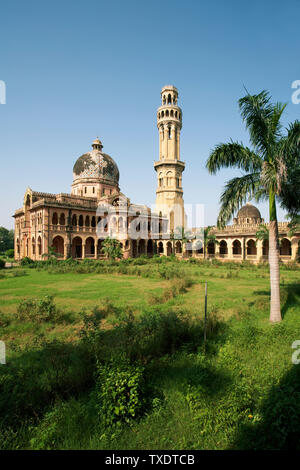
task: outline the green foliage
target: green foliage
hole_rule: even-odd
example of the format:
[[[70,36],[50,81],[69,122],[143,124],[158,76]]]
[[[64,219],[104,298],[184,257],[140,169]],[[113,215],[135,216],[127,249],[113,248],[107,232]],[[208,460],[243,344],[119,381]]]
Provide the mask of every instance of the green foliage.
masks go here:
[[[144,368],[140,366],[131,364],[126,358],[120,356],[113,359],[107,364],[98,363],[97,368],[97,377],[96,386],[98,402],[97,408],[100,417],[104,422],[106,426],[120,425],[122,423],[129,423],[132,419],[140,416],[145,410],[146,406],[144,372]]]
[[[13,230],[9,230],[4,227],[0,227],[0,252],[2,253],[6,251],[6,250],[13,249],[14,245],[14,232]]]
[[[20,264],[20,265],[25,267],[26,266],[35,266],[35,262],[32,259],[28,257],[25,257],[21,259]]]
[[[12,248],[10,249],[9,249],[5,251],[5,255],[9,258],[14,258],[14,249]]]
[[[1,257],[0,259],[0,269],[4,269],[5,267],[5,262]]]
[[[18,306],[17,313],[18,320],[25,321],[31,320],[37,322],[49,321],[53,321],[57,320],[59,316],[59,312],[54,302],[53,296],[46,296],[41,299],[36,299],[32,298],[26,299],[21,300]]]
[[[118,240],[107,237],[102,243],[102,251],[108,258],[113,260],[117,258],[122,258],[122,252],[119,241],[118,243]]]

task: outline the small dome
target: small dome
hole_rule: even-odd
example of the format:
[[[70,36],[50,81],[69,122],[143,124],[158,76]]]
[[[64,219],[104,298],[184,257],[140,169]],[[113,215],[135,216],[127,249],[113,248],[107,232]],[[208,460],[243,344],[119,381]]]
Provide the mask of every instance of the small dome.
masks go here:
[[[244,206],[238,211],[237,216],[238,219],[243,218],[257,218],[261,219],[261,215],[259,210],[256,207],[249,203],[245,203],[247,204]]]
[[[106,154],[102,152],[102,144],[98,138],[93,142],[93,150],[84,154],[78,158],[73,168],[73,176],[74,182],[78,182],[78,180],[83,179],[97,179],[101,182],[113,183],[118,185],[119,181],[119,171],[118,167],[113,158]]]

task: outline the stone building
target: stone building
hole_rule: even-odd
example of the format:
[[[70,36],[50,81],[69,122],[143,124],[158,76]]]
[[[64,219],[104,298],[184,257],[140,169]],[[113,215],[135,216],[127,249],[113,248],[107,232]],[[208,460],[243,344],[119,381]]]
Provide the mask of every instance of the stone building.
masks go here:
[[[133,204],[130,199],[120,191],[118,166],[111,156],[103,152],[103,146],[98,137],[92,144],[92,150],[79,157],[73,168],[73,181],[70,194],[52,194],[34,191],[28,187],[25,193],[22,207],[15,212],[15,258],[20,259],[27,256],[35,260],[44,259],[51,246],[62,260],[71,257],[79,259],[102,257],[102,241],[108,236],[118,239],[125,258],[158,253],[167,255],[204,257],[203,248],[187,250],[187,246],[172,236],[177,227],[187,226],[184,208],[182,177],[185,165],[180,156],[180,134],[182,126],[182,111],[178,104],[178,91],[173,85],[163,87],[161,94],[161,105],[157,111],[157,125],[159,133],[159,157],[154,166],[157,176],[157,185],[155,211],[144,205]],[[218,242],[207,247],[207,258],[217,257],[222,260],[249,260],[257,262],[268,258],[268,242],[256,240],[256,231],[264,222],[257,208],[247,203],[239,212],[231,225],[222,230],[211,228]],[[289,238],[287,223],[279,223],[279,232],[281,241],[280,252],[282,261],[295,260],[299,246],[300,234]]]

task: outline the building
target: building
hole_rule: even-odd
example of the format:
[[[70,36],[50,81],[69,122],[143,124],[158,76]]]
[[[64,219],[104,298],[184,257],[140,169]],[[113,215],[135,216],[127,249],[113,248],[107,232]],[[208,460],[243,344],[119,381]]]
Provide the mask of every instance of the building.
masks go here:
[[[70,194],[52,194],[34,191],[28,187],[25,193],[22,207],[15,212],[15,258],[20,259],[27,256],[35,260],[45,259],[51,246],[62,260],[71,257],[79,259],[104,257],[101,250],[103,240],[108,236],[119,239],[124,258],[156,254],[203,257],[203,247],[189,244],[196,249],[187,250],[180,239],[172,237],[177,227],[186,227],[186,218],[184,208],[182,176],[185,166],[180,157],[180,136],[182,125],[182,111],[178,104],[178,90],[172,85],[164,86],[161,92],[161,105],[157,111],[157,124],[159,135],[159,159],[153,164],[157,175],[156,203],[154,211],[144,205],[133,204],[129,198],[120,191],[118,166],[112,157],[103,152],[103,146],[98,137],[92,144],[92,150],[80,156],[73,167],[73,181]],[[257,208],[248,203],[240,209],[232,224],[221,230],[211,228],[218,243],[208,245],[207,254],[208,258],[216,257],[222,260],[248,260],[256,262],[268,259],[268,241],[256,241],[256,232],[262,224],[266,226]],[[289,237],[287,223],[279,223],[279,232],[281,241],[280,254],[283,261],[296,260],[300,236]]]

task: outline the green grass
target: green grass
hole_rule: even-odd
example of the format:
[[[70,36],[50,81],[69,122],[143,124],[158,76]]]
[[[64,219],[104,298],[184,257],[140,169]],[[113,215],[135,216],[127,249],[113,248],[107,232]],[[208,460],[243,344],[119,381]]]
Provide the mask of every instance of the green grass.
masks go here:
[[[26,275],[12,278],[12,272],[19,269],[7,270],[0,280],[0,339],[6,340],[8,365],[0,367],[3,374],[11,368],[20,376],[33,367],[43,370],[44,362],[56,363],[56,352],[45,341],[60,341],[62,358],[56,364],[66,363],[66,369],[61,375],[62,390],[56,389],[51,393],[51,385],[58,379],[43,372],[46,376],[36,385],[28,379],[32,395],[36,393],[37,404],[19,416],[17,412],[12,425],[6,426],[0,444],[4,448],[113,449],[191,449],[300,448],[300,367],[291,363],[293,341],[300,339],[300,270],[281,268],[282,324],[269,325],[269,285],[267,266],[212,265],[205,263],[169,263],[177,269],[181,269],[194,282],[186,291],[160,304],[151,305],[150,293],[160,296],[173,283],[152,273],[150,277],[144,277],[153,265],[149,262],[139,267],[139,275],[85,273],[81,274],[69,272],[63,274],[41,270],[22,268]],[[95,398],[93,384],[82,365],[81,339],[80,335],[84,314],[82,309],[89,311],[96,305],[101,306],[105,298],[111,299],[116,309],[121,311],[132,310],[136,318],[152,312],[174,312],[202,322],[204,305],[204,282],[208,282],[208,304],[209,316],[218,318],[219,327],[209,335],[205,353],[201,334],[183,342],[177,350],[145,362],[149,381],[156,394],[151,405],[141,417],[113,431],[100,425],[95,410]],[[20,322],[16,316],[17,306],[23,298],[39,298],[51,294],[65,316],[58,322]],[[104,341],[118,346],[118,335],[114,339],[112,321],[118,321],[117,314],[111,312],[102,323]],[[34,391],[38,385],[49,392]],[[42,394],[46,403],[37,402]],[[23,400],[24,390],[17,398]]]

